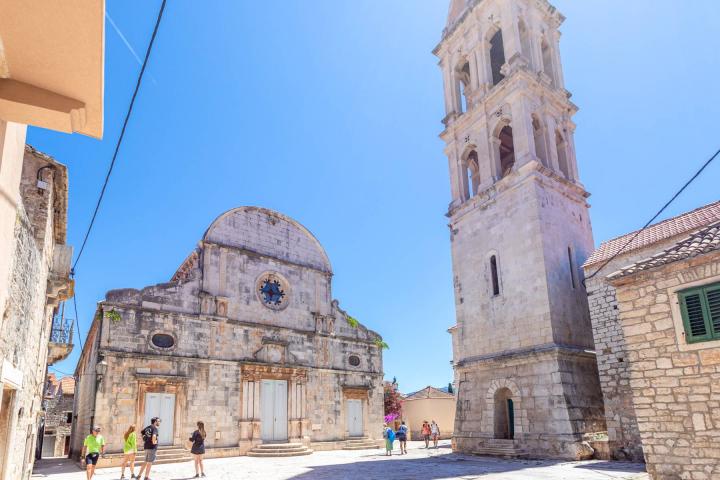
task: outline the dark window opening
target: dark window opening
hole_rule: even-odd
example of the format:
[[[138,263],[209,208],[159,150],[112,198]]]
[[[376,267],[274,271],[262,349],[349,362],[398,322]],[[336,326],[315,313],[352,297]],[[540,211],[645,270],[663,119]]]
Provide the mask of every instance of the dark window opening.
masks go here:
[[[467,98],[468,92],[470,88],[470,82],[471,78],[470,73],[470,67],[469,62],[465,61],[457,70],[457,75],[459,86],[460,96],[459,94],[460,106],[459,104],[460,112],[458,113],[463,113],[467,111],[469,103]]]
[[[504,75],[501,72],[501,68],[505,63],[503,40],[501,30],[498,30],[493,36],[490,41],[490,53],[491,69],[493,84],[493,86],[497,84],[504,79]]]
[[[573,259],[572,255],[572,251],[570,247],[568,247],[567,250],[569,266],[571,279],[571,284],[573,289],[577,288],[576,287],[576,276]]]
[[[67,412],[66,415],[66,423],[72,423],[72,412]]]
[[[500,289],[499,282],[497,265],[496,256],[492,255],[490,259],[490,263],[492,283],[493,295],[496,296],[500,294]]]
[[[500,132],[499,136],[500,144],[499,148],[501,177],[503,177],[510,173],[513,167],[515,160],[512,128],[507,124]]]
[[[170,348],[174,346],[174,339],[171,335],[159,333],[152,336],[151,342],[157,347],[162,348]]]

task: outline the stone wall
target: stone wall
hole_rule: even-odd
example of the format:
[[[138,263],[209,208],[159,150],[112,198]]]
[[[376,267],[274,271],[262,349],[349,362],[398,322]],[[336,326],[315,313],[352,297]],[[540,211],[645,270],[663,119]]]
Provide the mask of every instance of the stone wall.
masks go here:
[[[45,437],[44,442],[48,441],[50,437],[54,437],[54,452],[53,456],[58,457],[64,456],[65,439],[70,436],[72,427],[72,422],[67,422],[69,413],[72,419],[74,400],[74,395],[62,393],[46,400],[45,423]],[[47,449],[43,445],[43,452]]]
[[[690,344],[686,342],[676,293],[683,289],[720,281],[720,252],[716,251],[692,259],[680,261],[613,281],[616,290],[621,324],[626,345],[634,407],[649,473],[654,480],[699,479],[720,479],[720,450],[717,445],[720,434],[720,340]]]
[[[633,404],[627,351],[620,321],[615,288],[607,282],[606,276],[625,266],[646,258],[675,244],[683,234],[656,243],[649,247],[635,250],[621,254],[595,273],[602,263],[583,266],[586,278],[594,274],[586,283],[593,333],[605,409],[610,455],[615,460],[644,461],[642,446]]]

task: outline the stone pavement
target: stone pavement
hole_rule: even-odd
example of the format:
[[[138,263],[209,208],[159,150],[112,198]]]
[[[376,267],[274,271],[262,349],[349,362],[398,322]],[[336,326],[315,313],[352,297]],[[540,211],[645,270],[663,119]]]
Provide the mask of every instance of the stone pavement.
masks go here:
[[[528,480],[532,479],[561,480],[649,480],[642,464],[596,461],[574,462],[522,460],[509,460],[453,454],[450,450],[449,441],[444,441],[439,449],[426,450],[421,442],[409,442],[408,455],[397,455],[398,451],[391,457],[385,457],[382,450],[336,451],[317,452],[306,457],[268,458],[237,457],[221,459],[210,459],[205,461],[207,478],[213,480],[347,480],[357,479],[366,480],[384,479],[403,480],[417,479],[436,480]],[[66,460],[44,460],[37,464],[32,478],[55,480],[85,480],[85,473]],[[182,464],[160,465],[153,469],[152,480],[188,480],[194,476],[193,463],[187,462]],[[101,480],[119,479],[119,468],[99,469],[94,479]]]

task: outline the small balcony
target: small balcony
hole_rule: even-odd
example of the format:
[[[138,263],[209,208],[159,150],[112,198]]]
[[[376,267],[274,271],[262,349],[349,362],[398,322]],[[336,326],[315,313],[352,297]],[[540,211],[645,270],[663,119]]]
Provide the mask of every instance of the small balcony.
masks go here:
[[[74,319],[64,318],[60,316],[56,316],[53,321],[49,343],[47,364],[52,365],[68,357],[73,349],[73,332],[72,328]]]
[[[74,281],[70,277],[72,253],[73,251],[72,247],[67,245],[55,245],[53,252],[53,259],[47,282],[47,306],[56,306],[62,301],[72,298],[74,291]]]

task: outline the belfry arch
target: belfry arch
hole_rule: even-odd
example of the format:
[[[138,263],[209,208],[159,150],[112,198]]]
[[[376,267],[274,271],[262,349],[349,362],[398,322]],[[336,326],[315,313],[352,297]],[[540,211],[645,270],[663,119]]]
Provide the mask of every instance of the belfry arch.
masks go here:
[[[521,391],[515,382],[506,378],[493,380],[490,384],[485,397],[485,410],[483,416],[483,431],[492,432],[495,439],[517,439],[527,432],[528,426],[527,414],[523,405]]]

